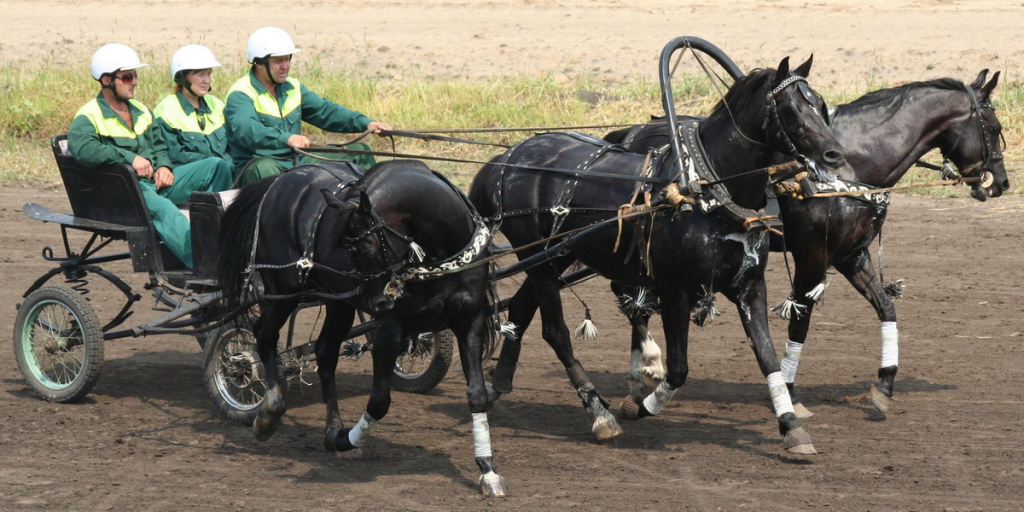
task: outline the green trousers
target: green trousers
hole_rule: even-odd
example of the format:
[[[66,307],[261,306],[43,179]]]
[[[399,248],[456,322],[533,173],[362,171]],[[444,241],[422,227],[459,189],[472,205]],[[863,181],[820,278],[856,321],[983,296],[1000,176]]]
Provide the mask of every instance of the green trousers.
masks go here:
[[[212,157],[174,168],[175,182],[170,186],[157,190],[152,180],[142,179],[138,181],[155,229],[167,248],[189,268],[193,267],[190,221],[178,208],[178,205],[188,202],[193,191],[219,192],[230,188],[232,181],[231,165],[223,159]]]
[[[313,164],[323,162],[324,160],[303,155],[297,162],[293,157],[286,160],[280,160],[268,157],[257,157],[250,160],[244,165],[235,170],[235,177],[239,188],[265,178],[281,174],[298,165]],[[364,169],[370,169],[376,162],[372,155],[363,155],[340,153],[323,153],[311,152],[330,160],[345,160],[350,161]],[[361,143],[354,143],[347,147],[357,150],[371,150],[368,145]]]

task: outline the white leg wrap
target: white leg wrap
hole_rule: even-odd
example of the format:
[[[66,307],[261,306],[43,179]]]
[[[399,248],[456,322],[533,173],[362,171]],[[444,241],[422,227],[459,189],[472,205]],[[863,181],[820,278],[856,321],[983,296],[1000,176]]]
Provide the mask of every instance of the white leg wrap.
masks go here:
[[[672,398],[677,390],[671,388],[666,382],[662,382],[655,388],[654,392],[647,396],[643,402],[645,408],[650,414],[655,415],[659,414],[662,409]]]
[[[800,360],[803,344],[791,341],[787,341],[784,354],[780,364],[783,377],[785,383],[794,383],[796,371]]]
[[[882,350],[881,361],[881,367],[898,366],[898,342],[899,336],[896,322],[881,322],[881,329]]]
[[[374,420],[369,414],[364,412],[364,414],[356,425],[349,433],[349,441],[352,446],[359,448],[365,445],[368,439],[370,434],[377,425],[377,420]]]
[[[795,413],[788,390],[781,372],[775,372],[770,374],[766,378],[770,394],[777,417],[787,413]]]
[[[472,430],[474,442],[474,454],[476,458],[492,457],[492,452],[490,438],[489,425],[486,413],[472,413]]]

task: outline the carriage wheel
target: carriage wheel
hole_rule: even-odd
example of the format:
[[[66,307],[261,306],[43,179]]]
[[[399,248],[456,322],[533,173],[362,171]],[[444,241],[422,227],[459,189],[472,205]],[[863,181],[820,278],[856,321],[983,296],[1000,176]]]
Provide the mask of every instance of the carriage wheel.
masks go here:
[[[265,370],[257,352],[256,341],[251,325],[240,326],[233,323],[226,323],[207,337],[205,351],[204,379],[207,385],[207,389],[214,403],[222,415],[231,420],[247,426],[251,426],[264,400],[269,384],[265,378]]]
[[[401,354],[396,362],[392,384],[394,389],[405,392],[422,393],[430,390],[437,386],[445,377],[452,362],[455,335],[449,330],[430,333],[423,333],[410,340],[409,347]]]
[[[63,403],[75,402],[85,396],[94,386],[101,374],[104,349],[104,342],[99,320],[95,311],[85,298],[75,291],[65,286],[48,286],[31,293],[21,305],[16,316],[14,331],[14,349],[19,369],[35,392],[45,400]]]

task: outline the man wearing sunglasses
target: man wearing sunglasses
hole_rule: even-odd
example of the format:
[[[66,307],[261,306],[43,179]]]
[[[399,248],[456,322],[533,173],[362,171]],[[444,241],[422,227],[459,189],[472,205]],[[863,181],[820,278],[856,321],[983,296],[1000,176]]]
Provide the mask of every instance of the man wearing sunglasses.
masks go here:
[[[189,201],[192,192],[196,190],[218,192],[229,187],[231,182],[230,169],[218,159],[208,159],[172,168],[166,145],[149,109],[134,99],[139,69],[145,67],[134,50],[123,44],[113,43],[101,47],[93,56],[90,68],[92,77],[101,84],[100,94],[77,111],[70,127],[68,137],[69,149],[78,161],[88,167],[117,164],[129,164],[138,176],[143,198],[151,215],[154,227],[168,249],[188,267],[192,267],[191,233],[189,219],[175,206]]]
[[[300,132],[303,120],[328,132],[361,133],[369,130],[379,134],[381,130],[391,130],[390,126],[320,97],[294,78],[289,77],[292,55],[299,52],[288,33],[278,27],[263,27],[252,33],[247,44],[247,59],[252,65],[249,72],[233,84],[227,93],[225,113],[229,151],[236,167],[235,173],[242,185],[264,178],[280,174],[297,164],[316,163],[316,159],[304,156],[296,162],[293,149],[309,148],[310,140]],[[369,169],[375,162],[371,155],[323,154],[328,158],[351,160],[358,165]],[[349,145],[351,149],[368,150],[370,146],[360,143]]]

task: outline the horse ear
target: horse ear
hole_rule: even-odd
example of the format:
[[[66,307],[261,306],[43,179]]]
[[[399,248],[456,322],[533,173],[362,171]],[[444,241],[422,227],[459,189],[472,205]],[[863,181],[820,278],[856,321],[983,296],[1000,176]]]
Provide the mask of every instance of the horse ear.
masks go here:
[[[352,206],[345,203],[341,201],[333,194],[329,190],[325,189],[321,189],[320,191],[329,207],[335,208],[341,210],[348,209],[352,209]]]
[[[372,213],[372,207],[370,199],[368,195],[365,190],[360,190],[359,209],[368,214]]]
[[[807,78],[813,62],[813,52],[808,59],[808,60],[801,64],[793,70],[793,74]]]
[[[997,70],[993,75],[992,79],[986,84],[982,88],[978,97],[984,101],[987,101],[991,93],[997,85],[1001,72]]]
[[[970,85],[971,88],[976,89],[980,89],[984,84],[989,70],[987,69],[983,69],[976,78]]]
[[[776,70],[774,82],[776,84],[780,83],[783,80],[789,75],[789,56],[783,58]]]

